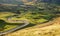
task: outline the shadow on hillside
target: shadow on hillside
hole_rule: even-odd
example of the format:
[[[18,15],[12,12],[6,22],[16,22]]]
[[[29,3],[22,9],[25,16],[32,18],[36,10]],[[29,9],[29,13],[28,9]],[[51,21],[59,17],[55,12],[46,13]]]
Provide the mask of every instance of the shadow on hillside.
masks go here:
[[[19,24],[21,23],[8,23],[3,20],[0,20],[0,30],[4,30],[6,25],[13,25],[13,26],[18,25],[21,26],[25,24],[23,23]],[[19,30],[30,27],[35,26],[35,24],[30,24],[22,28],[15,30],[15,31]],[[13,32],[14,32],[14,31],[13,30]]]
[[[2,30],[6,28],[3,28],[7,25],[11,25],[15,26],[16,25],[20,26],[24,25],[24,23],[20,24],[21,23],[8,23],[3,20],[0,20],[0,28],[2,28]],[[19,29],[12,31],[14,32],[20,30],[31,27],[35,26],[37,24],[31,24],[30,22],[30,24],[26,26]],[[42,23],[45,23],[50,22],[48,21],[44,22]],[[52,21],[54,19],[49,20]]]
[[[20,25],[24,25],[24,23],[19,24],[21,23],[8,23],[3,20],[0,20],[0,31],[4,30],[6,25],[14,25],[12,26]]]

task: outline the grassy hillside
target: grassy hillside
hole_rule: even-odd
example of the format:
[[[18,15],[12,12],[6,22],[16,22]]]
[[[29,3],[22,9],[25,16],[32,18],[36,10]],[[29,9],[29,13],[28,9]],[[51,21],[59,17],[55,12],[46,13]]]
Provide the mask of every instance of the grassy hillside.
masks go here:
[[[16,2],[16,4],[17,4],[17,2],[20,3],[20,2],[18,2],[19,0],[11,0],[9,1],[9,0],[8,1],[6,0],[6,1],[0,0],[1,2],[3,2],[3,3],[9,3],[9,4],[0,4],[0,25],[3,25],[0,27],[0,33],[2,31],[3,32],[3,31],[6,31],[11,29],[17,27],[17,25],[20,25],[18,23],[15,23],[14,22],[12,23],[12,21],[11,22],[8,21],[13,20],[14,21],[14,20],[24,20],[27,19],[28,22],[29,22],[29,25],[21,29],[21,30],[18,31],[18,33],[12,33],[14,36],[17,36],[15,34],[18,34],[18,36],[22,35],[21,36],[44,36],[46,34],[46,36],[50,35],[51,34],[51,36],[53,36],[56,33],[54,28],[56,27],[56,30],[60,31],[58,30],[60,28],[59,26],[60,26],[60,25],[57,25],[57,27],[56,27],[56,24],[60,24],[59,21],[60,21],[59,19],[60,19],[60,18],[56,18],[56,17],[59,17],[60,16],[60,6],[54,3],[52,4],[52,3],[46,3],[46,2],[38,2],[39,0],[36,3],[32,3],[33,5],[30,4],[30,3],[28,3],[29,5],[26,5],[26,4],[25,5],[20,5],[20,4],[17,5],[13,5]],[[54,32],[52,32],[52,29],[54,29]],[[56,18],[56,20],[53,19]],[[9,34],[7,36],[10,36]],[[10,4],[11,2],[12,4]],[[54,24],[53,26],[52,24]],[[49,25],[51,25],[50,27]],[[52,35],[51,33],[53,33]],[[44,27],[47,26],[47,27]],[[12,1],[10,2],[10,1]],[[56,20],[58,20],[56,21]],[[51,22],[51,21],[53,21]],[[46,31],[48,31],[46,32]],[[43,32],[45,32],[43,33]],[[29,33],[27,34],[27,33]],[[25,34],[23,35],[23,34]],[[44,0],[43,0],[44,1]],[[56,21],[56,22],[55,22]],[[58,21],[58,22],[57,22]],[[3,23],[4,22],[4,23]],[[57,22],[57,23],[56,22]],[[59,27],[59,28],[58,28]],[[25,29],[26,28],[26,29]],[[57,28],[58,28],[58,29]],[[51,31],[51,32],[50,32]],[[60,33],[60,32],[59,33]],[[11,36],[12,36],[12,35]]]
[[[52,22],[53,22],[52,25],[46,26],[44,25],[44,26],[41,26],[41,25],[37,25],[33,27],[30,27],[30,28],[25,28],[25,29],[22,29],[12,33],[10,33],[4,36],[60,36],[60,31],[59,30],[60,30],[60,22],[59,21],[60,21],[60,17],[55,18]],[[48,24],[51,24],[51,23],[48,23]],[[45,26],[45,27],[44,26]]]
[[[0,0],[0,3],[5,4],[23,4],[21,0]]]

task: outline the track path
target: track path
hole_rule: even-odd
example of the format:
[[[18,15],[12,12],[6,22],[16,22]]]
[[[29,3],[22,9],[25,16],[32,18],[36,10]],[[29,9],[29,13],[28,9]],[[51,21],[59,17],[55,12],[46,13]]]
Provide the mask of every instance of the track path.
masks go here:
[[[20,20],[16,21],[8,20],[9,21],[13,23],[19,22],[17,23],[25,23],[23,25],[19,26],[17,26],[17,27],[7,31],[3,32],[0,33],[0,35],[3,35],[14,31],[23,27],[27,26],[29,23],[27,20]]]

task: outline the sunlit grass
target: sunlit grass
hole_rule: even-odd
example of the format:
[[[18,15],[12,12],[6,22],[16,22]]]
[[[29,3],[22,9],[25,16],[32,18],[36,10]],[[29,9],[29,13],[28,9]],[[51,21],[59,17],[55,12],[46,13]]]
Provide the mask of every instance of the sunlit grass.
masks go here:
[[[52,17],[50,15],[45,15],[45,14],[38,14],[37,12],[36,14],[33,14],[29,12],[25,14],[23,13],[18,15],[10,12],[5,12],[3,13],[2,11],[0,14],[1,14],[0,17],[1,20],[4,20],[5,22],[7,22],[7,23],[11,23],[11,22],[9,22],[10,20],[27,20],[29,23],[31,23],[31,24],[36,24],[36,25],[41,23],[44,23],[44,22],[48,21],[49,18],[48,17]],[[10,29],[17,27],[16,25],[7,25],[3,27],[6,28],[5,30],[2,31],[10,30]],[[17,17],[13,17],[13,15],[17,15]],[[8,20],[9,19],[8,17],[12,16],[10,19],[10,20]],[[14,24],[12,23],[12,24]],[[46,19],[45,18],[46,18]],[[48,18],[48,19],[47,18]]]

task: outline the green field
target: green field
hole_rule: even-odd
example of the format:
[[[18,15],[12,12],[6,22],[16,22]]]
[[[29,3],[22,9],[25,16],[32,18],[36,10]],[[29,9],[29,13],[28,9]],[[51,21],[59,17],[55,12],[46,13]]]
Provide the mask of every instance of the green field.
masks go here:
[[[25,14],[21,13],[23,14],[18,15],[13,13],[7,12],[1,12],[0,15],[0,32],[6,31],[14,28],[18,26],[20,24],[16,23],[10,23],[12,22],[9,23],[8,17],[11,17],[12,16],[11,20],[23,20],[27,19],[28,20],[30,24],[35,24],[38,25],[38,24],[47,22],[53,18],[55,16],[48,14],[50,15],[46,14],[47,15],[43,14],[36,14],[38,13],[33,14],[29,13],[29,12]],[[13,16],[16,15],[18,16]],[[29,24],[29,26],[30,26],[30,25]],[[31,25],[31,26],[32,26],[33,25]]]
[[[53,20],[53,18],[54,18],[58,15],[56,14],[60,14],[60,9],[59,5],[54,4],[50,4],[41,2],[42,3],[38,3],[33,5],[22,5],[24,6],[16,5],[17,6],[10,5],[10,7],[7,3],[7,5],[1,5],[0,8],[0,32],[3,32],[14,28],[18,26],[19,24],[18,23],[14,23],[13,21],[13,23],[9,22],[11,20],[23,20],[27,19],[28,23],[29,21],[29,27],[31,23],[32,25],[30,26],[35,25],[39,25],[39,24],[48,22]],[[10,17],[10,20],[9,19]],[[27,26],[26,25],[26,27],[27,27]]]

